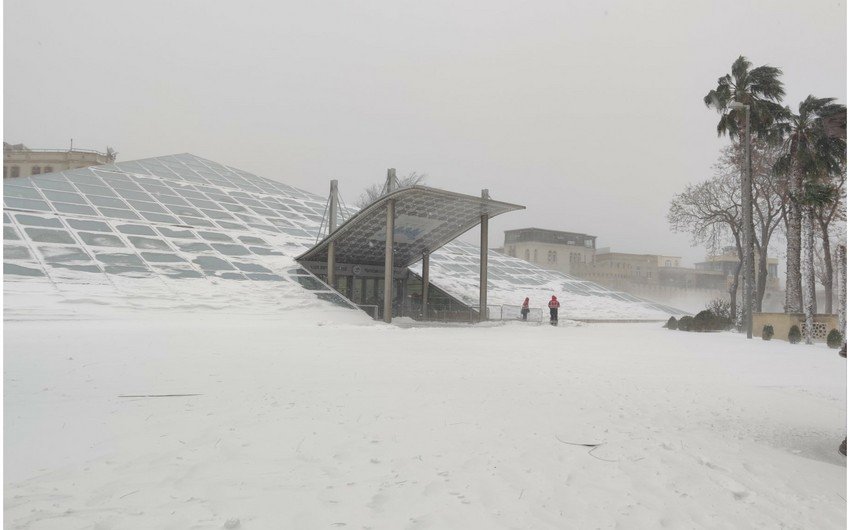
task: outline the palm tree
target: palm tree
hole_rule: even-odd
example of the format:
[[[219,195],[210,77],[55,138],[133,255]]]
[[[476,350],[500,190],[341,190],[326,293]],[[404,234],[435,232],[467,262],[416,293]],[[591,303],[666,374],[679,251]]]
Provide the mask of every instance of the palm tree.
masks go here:
[[[789,203],[787,239],[787,257],[786,312],[800,312],[801,308],[806,316],[807,335],[811,334],[813,313],[815,309],[813,249],[814,241],[814,209],[833,199],[826,186],[829,178],[841,172],[846,158],[846,139],[834,133],[829,124],[847,111],[844,105],[834,103],[835,98],[817,98],[811,95],[799,104],[797,115],[786,108],[784,119],[774,128],[784,136],[783,151],[775,166],[776,171],[788,177]],[[801,264],[800,259],[801,245],[805,251],[805,262]],[[803,239],[801,229],[805,230],[805,239]],[[806,336],[808,343],[812,337]]]
[[[759,137],[770,138],[773,124],[785,110],[779,103],[785,94],[783,84],[780,78],[782,71],[778,68],[765,65],[751,69],[752,63],[742,55],[732,64],[731,73],[718,78],[716,89],[710,90],[703,100],[706,106],[714,109],[722,115],[717,126],[718,136],[726,135],[738,141],[738,148],[742,149],[751,138],[746,138],[745,126],[745,109],[732,107],[732,102],[748,105],[750,114],[750,135],[754,133]],[[753,196],[752,181],[742,186],[743,227],[744,237],[744,256],[745,300],[750,300],[750,306],[744,314],[751,317],[755,276],[754,263]],[[752,176],[752,158],[748,157],[747,163],[746,174]],[[742,175],[742,184],[745,180]]]

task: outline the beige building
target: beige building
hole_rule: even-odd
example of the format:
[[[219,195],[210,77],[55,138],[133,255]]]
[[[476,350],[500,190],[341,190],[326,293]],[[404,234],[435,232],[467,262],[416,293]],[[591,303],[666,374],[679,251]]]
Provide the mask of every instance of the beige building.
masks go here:
[[[573,274],[580,266],[593,263],[596,243],[596,236],[578,233],[534,228],[525,228],[506,231],[503,252],[509,256],[516,257],[537,265],[543,268]]]
[[[715,289],[723,288],[723,276],[718,272],[681,267],[681,257],[677,256],[613,252],[608,248],[597,249],[595,260],[592,265],[576,270],[576,274],[585,279],[614,288],[630,292],[634,286],[660,286],[676,288]]]
[[[56,149],[31,149],[22,144],[11,144],[4,142],[4,179],[36,175],[110,163],[115,161],[116,153],[109,147],[105,153],[90,150],[70,149],[66,150]]]
[[[731,285],[734,279],[737,266],[739,262],[736,247],[725,247],[720,255],[708,256],[705,262],[696,263],[695,267],[700,270],[708,270],[720,272],[726,280],[726,285]],[[780,290],[780,286],[778,274],[778,266],[779,260],[776,258],[767,257],[767,277],[766,290],[771,291],[775,291]],[[756,275],[758,270],[760,261],[758,254],[754,254],[755,261]]]

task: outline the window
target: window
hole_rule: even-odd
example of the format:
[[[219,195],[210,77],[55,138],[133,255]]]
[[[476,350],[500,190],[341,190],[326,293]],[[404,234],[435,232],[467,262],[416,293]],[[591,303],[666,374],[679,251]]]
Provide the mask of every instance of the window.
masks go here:
[[[52,173],[53,171],[53,167],[51,166],[46,166],[44,169],[44,173]]]
[[[555,251],[548,251],[547,256],[547,262],[550,263],[556,264],[557,262],[557,252]]]
[[[37,175],[41,174],[41,167],[39,166],[33,166],[31,169],[31,175]]]
[[[538,254],[537,249],[534,249],[533,254],[533,260],[536,264],[538,260]]]
[[[3,172],[3,177],[4,179],[8,178],[8,167],[4,165]]]
[[[665,267],[671,267],[672,265],[672,264],[671,260],[666,260],[665,263]]]
[[[526,261],[530,261],[530,253],[529,249],[526,249],[524,253],[525,259]]]
[[[18,166],[11,166],[10,170],[11,172],[11,178],[18,178],[20,175],[20,167]]]

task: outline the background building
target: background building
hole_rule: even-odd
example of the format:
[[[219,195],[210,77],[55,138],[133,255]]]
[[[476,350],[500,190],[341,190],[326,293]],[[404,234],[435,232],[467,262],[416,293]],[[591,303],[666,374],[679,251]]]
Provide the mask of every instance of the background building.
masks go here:
[[[36,175],[111,163],[115,161],[117,153],[108,147],[106,153],[90,150],[73,149],[73,147],[67,150],[55,149],[31,149],[22,144],[11,144],[4,142],[4,156],[3,179]]]
[[[720,255],[708,256],[704,262],[695,263],[695,267],[700,270],[707,270],[720,272],[724,276],[727,286],[732,284],[739,261],[736,248],[734,247],[725,247]],[[775,291],[780,290],[780,285],[778,275],[778,258],[767,257],[767,270],[768,274],[766,286],[766,291]],[[757,271],[760,263],[759,256],[755,254],[755,266]]]
[[[506,231],[503,252],[509,256],[519,258],[547,269],[572,274],[583,265],[593,264],[596,247],[596,236],[579,233],[533,228],[526,228]]]

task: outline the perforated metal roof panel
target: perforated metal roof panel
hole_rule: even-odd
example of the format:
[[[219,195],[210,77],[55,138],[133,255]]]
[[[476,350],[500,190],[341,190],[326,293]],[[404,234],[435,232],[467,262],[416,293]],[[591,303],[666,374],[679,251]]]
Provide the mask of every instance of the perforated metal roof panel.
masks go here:
[[[394,251],[394,267],[405,267],[420,260],[424,252],[433,252],[481,222],[482,215],[491,217],[514,210],[525,209],[523,206],[421,186],[412,186],[390,192],[356,214],[317,245],[297,258],[302,261],[326,261],[329,243],[335,243],[336,263],[371,265],[383,265],[385,258],[386,236],[386,209],[390,200],[395,201]]]

